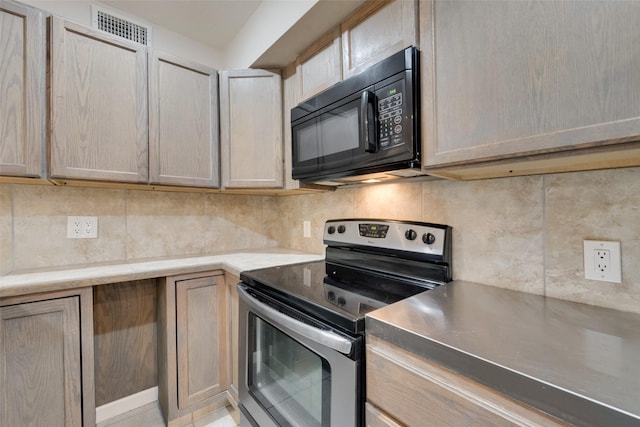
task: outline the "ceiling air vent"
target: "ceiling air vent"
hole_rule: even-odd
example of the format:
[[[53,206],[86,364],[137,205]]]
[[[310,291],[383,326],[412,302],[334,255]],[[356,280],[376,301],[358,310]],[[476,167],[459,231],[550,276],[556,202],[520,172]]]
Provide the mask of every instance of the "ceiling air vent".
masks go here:
[[[137,22],[131,18],[120,15],[111,10],[108,10],[101,6],[92,5],[92,23],[93,27],[125,39],[148,46],[151,46],[151,28],[147,23]]]

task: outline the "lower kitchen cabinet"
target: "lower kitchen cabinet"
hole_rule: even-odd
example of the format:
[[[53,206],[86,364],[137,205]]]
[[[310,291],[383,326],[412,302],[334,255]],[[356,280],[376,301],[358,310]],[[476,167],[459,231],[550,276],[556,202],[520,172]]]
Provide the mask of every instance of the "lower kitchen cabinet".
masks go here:
[[[0,299],[0,426],[18,426],[75,427],[95,425],[92,308],[92,292],[90,288],[67,292],[58,292],[22,297]]]
[[[371,427],[386,426],[457,426],[472,425],[477,427],[516,426],[565,426],[569,425],[534,408],[512,399],[492,389],[373,336],[367,336],[366,355],[367,397],[366,424]]]
[[[159,289],[158,336],[158,381],[160,405],[166,421],[171,425],[187,425],[211,410],[226,406],[228,399],[226,391],[228,387],[227,337],[228,332],[227,313],[227,293],[223,273],[218,271],[169,277],[162,282]]]
[[[230,380],[229,391],[232,401],[235,407],[239,401],[238,392],[238,383],[239,361],[238,357],[239,339],[239,313],[238,306],[239,302],[238,297],[237,285],[240,281],[239,277],[229,273],[225,273],[225,281],[227,285],[228,299],[228,303],[227,307],[228,313],[228,319],[229,345],[227,353],[229,358]]]

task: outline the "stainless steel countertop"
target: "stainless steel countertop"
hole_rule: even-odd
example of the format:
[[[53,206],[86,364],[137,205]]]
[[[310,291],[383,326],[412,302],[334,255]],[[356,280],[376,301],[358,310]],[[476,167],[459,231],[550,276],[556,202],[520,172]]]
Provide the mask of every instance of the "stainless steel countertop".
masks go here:
[[[427,359],[431,360],[515,398],[574,424],[588,426],[640,426],[640,315],[467,282],[456,281],[370,313],[365,320],[367,332]]]

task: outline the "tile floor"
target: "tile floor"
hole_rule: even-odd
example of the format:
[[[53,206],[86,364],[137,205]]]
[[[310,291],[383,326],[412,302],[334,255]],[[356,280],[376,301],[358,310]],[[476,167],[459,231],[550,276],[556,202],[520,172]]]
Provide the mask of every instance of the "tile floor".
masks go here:
[[[98,424],[97,427],[165,427],[164,420],[157,402],[155,402],[130,412]],[[195,422],[190,427],[236,427],[237,425],[226,408],[222,408]]]

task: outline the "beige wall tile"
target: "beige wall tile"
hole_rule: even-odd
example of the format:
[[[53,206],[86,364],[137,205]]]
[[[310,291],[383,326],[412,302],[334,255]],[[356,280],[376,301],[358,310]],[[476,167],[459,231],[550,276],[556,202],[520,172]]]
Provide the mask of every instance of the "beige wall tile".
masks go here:
[[[268,239],[278,242],[278,246],[319,254],[324,253],[325,247],[322,242],[324,226],[326,219],[349,218],[354,216],[353,202],[354,198],[354,190],[348,189],[340,189],[333,192],[318,193],[314,194],[265,198],[264,215],[264,221],[265,233]],[[303,223],[306,219],[311,222],[311,238],[303,238]]]
[[[542,177],[519,177],[511,178],[465,182],[431,181],[423,183],[423,221],[446,224],[453,227],[453,279],[465,280],[538,294],[544,294],[543,235],[543,200]]]
[[[545,178],[546,202],[546,284],[548,296],[640,313],[640,168],[624,169],[550,175]],[[621,241],[623,284],[615,284],[584,279],[583,243],[584,239]]]
[[[14,261],[16,270],[122,261],[125,260],[124,190],[81,188],[29,185],[14,185],[13,196],[14,218]],[[66,239],[67,216],[98,216],[98,239]]]
[[[13,268],[13,228],[12,205],[12,186],[8,184],[0,184],[0,276],[9,273]]]
[[[204,254],[206,245],[205,233],[211,222],[209,217],[205,215],[205,194],[199,193],[186,193],[133,190],[126,190],[126,220],[127,234],[126,243],[128,260],[133,260],[158,257],[181,256]]]
[[[267,241],[263,231],[263,197],[238,195],[206,194],[205,199],[205,213],[208,217],[209,221],[204,232],[207,252],[226,251],[277,245],[275,241]]]
[[[420,221],[422,214],[422,187],[420,183],[408,183],[406,184],[389,184],[361,187],[354,190],[354,209],[356,217],[390,219]]]

